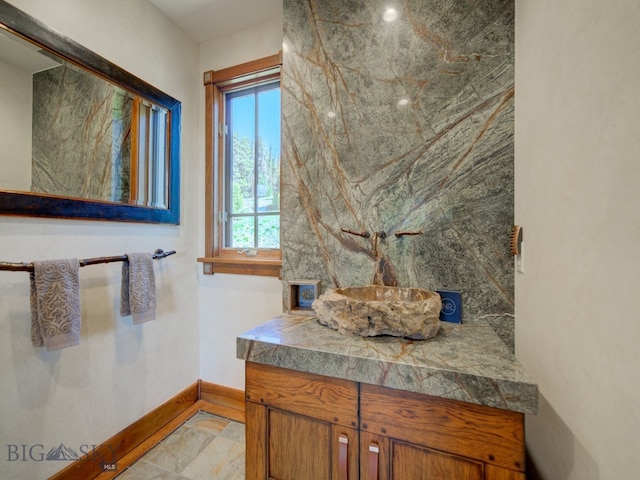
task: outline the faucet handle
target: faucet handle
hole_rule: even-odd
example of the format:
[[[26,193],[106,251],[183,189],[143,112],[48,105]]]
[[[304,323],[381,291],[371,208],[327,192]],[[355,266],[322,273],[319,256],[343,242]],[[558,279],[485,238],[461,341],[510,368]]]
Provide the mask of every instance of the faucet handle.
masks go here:
[[[416,235],[421,235],[424,233],[421,231],[400,231],[393,234],[398,238],[399,238],[403,236]]]
[[[359,236],[366,238],[368,238],[370,237],[370,233],[365,231],[364,232],[360,232],[354,231],[349,229],[341,228],[341,231],[347,233],[354,235]]]

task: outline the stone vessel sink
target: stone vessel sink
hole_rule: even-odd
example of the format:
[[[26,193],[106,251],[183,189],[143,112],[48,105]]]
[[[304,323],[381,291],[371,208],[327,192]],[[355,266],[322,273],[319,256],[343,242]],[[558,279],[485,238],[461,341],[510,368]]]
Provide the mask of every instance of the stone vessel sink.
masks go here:
[[[427,339],[437,335],[440,325],[439,316],[441,308],[441,297],[435,292],[417,288],[406,288],[370,285],[372,286],[329,289],[313,302],[312,306],[321,324],[328,326],[342,333],[350,333],[365,336],[388,335],[418,339]]]

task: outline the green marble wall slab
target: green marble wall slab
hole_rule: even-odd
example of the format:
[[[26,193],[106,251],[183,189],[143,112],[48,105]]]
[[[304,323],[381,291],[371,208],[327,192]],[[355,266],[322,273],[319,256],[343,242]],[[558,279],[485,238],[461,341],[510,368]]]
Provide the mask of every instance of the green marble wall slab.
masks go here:
[[[513,260],[509,252],[509,234],[513,223],[514,113],[514,0],[408,0],[395,3],[397,18],[389,23],[382,18],[386,8],[394,2],[374,0],[284,0],[283,97],[282,231],[284,302],[288,305],[287,280],[321,279],[320,292],[327,288],[373,284],[374,277],[392,285],[463,291],[463,319],[514,313]],[[342,229],[363,232],[384,231],[387,237],[375,247],[371,239],[344,233]],[[402,231],[423,233],[396,237]]]

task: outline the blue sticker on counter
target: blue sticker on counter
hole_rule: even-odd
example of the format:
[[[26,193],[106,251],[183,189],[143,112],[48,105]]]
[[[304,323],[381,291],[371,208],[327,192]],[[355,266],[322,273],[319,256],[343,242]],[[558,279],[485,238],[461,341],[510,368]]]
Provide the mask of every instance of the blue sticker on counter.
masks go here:
[[[449,290],[435,290],[441,296],[442,304],[442,308],[440,314],[440,320],[443,321],[462,324],[462,309],[461,292]]]

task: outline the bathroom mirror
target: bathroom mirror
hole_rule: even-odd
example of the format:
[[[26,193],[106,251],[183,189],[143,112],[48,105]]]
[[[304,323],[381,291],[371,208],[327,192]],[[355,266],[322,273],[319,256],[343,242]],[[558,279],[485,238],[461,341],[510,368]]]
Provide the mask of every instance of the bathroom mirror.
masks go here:
[[[0,214],[179,224],[179,171],[181,103],[4,1],[0,0],[0,162]]]

